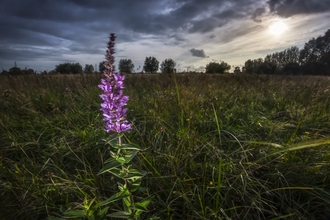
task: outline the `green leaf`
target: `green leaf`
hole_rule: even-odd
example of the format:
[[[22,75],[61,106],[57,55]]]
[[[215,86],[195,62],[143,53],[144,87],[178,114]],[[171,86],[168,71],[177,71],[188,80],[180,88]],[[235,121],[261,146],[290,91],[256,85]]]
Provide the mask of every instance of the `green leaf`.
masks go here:
[[[121,164],[124,164],[126,161],[124,157],[120,157],[116,160]]]
[[[122,165],[122,164],[113,158],[111,158],[105,162],[109,161],[108,162],[107,165],[100,170],[98,174],[99,175],[105,172],[109,172],[108,171],[113,169],[117,167]]]
[[[125,177],[122,178],[127,179],[138,179],[143,177],[144,176],[140,173],[141,172],[135,169],[131,169],[125,176]]]
[[[144,211],[148,211],[147,208],[147,207],[150,203],[152,201],[153,197],[150,197],[140,202],[136,202],[135,204],[135,208],[133,209]]]
[[[130,213],[122,211],[120,211],[118,212],[112,213],[107,215],[107,217],[117,218],[128,219],[128,217],[132,216],[131,215]]]
[[[142,181],[142,178],[139,178],[131,182],[130,189],[131,192],[135,192],[140,186]]]
[[[130,154],[125,155],[125,162],[126,164],[130,162],[137,154],[139,151],[137,150],[132,151]]]
[[[327,145],[330,144],[330,139],[326,138],[328,139],[323,139],[308,141],[309,142],[300,143],[292,145],[289,147],[285,149],[277,151],[270,155],[274,155],[284,153],[291,151],[301,150],[302,149],[315,147],[319,147],[323,145]]]
[[[124,211],[130,213],[130,214],[132,213],[131,204],[132,206],[130,197],[127,197],[122,200],[123,202]]]
[[[104,217],[104,216],[107,212],[109,208],[109,206],[108,206],[104,208],[98,212],[96,216],[99,218],[97,219],[100,219]]]
[[[131,194],[128,191],[128,190],[120,192],[119,192],[112,196],[108,199],[99,203],[98,206],[103,206],[116,201],[120,200],[129,196]]]
[[[114,145],[111,145],[113,148],[125,150],[138,150],[139,152],[140,148],[138,145],[132,143],[128,143],[120,145],[118,143]]]
[[[131,179],[133,180],[142,178],[143,176],[139,171],[135,169],[131,169],[131,171],[130,169],[128,173],[126,173],[120,172],[119,174],[117,173],[115,174],[114,172],[113,174],[116,175],[121,178],[124,179],[128,180]],[[108,171],[110,172],[112,173],[112,171]]]
[[[134,218],[138,218],[141,214],[143,212],[148,211],[147,208],[147,207],[150,203],[153,198],[154,197],[150,197],[140,202],[135,203],[135,207],[133,209],[137,210],[136,211],[134,217]]]
[[[62,214],[70,216],[75,217],[85,217],[87,216],[87,212],[84,210],[69,210],[71,211],[67,211]]]
[[[112,157],[108,159],[103,163],[105,164],[109,163],[115,160],[115,161],[117,160],[113,157]],[[115,155],[114,154],[114,156],[115,156]]]
[[[129,170],[126,174],[124,171],[123,173],[121,169],[117,168],[113,168],[106,171],[120,178],[128,180],[129,179],[134,179],[132,180],[142,178],[143,176],[138,170],[134,169]]]
[[[127,185],[125,184],[118,183],[118,187],[120,191],[124,191],[127,190]]]
[[[113,168],[109,170],[106,171],[120,178],[124,178],[121,176],[125,175],[122,173],[122,170],[118,168]]]

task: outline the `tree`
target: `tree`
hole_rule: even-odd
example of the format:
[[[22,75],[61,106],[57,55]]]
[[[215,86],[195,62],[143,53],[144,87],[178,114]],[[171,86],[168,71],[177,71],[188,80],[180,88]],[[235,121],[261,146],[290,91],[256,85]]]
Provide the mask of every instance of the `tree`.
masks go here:
[[[36,73],[33,69],[29,68],[30,69],[24,68],[26,69],[22,70],[22,74],[27,75],[36,74]]]
[[[7,71],[4,72],[4,69],[3,72],[3,73],[6,73],[6,72],[11,75],[29,75],[37,73],[33,70],[33,69],[25,67],[25,69],[20,69],[20,68],[15,66],[15,67],[10,68],[8,73]]]
[[[92,64],[86,64],[84,69],[84,73],[93,73],[94,72],[94,68]]]
[[[298,63],[294,62],[290,63],[287,63],[283,68],[283,70],[284,74],[289,75],[298,75],[300,72],[300,65]]]
[[[122,73],[132,73],[134,69],[134,64],[133,64],[131,59],[121,59],[119,62],[119,71]]]
[[[264,73],[264,69],[265,69],[264,63],[262,58],[260,58],[252,60],[250,59],[245,62],[245,69],[246,73],[253,74],[251,73],[258,74],[262,74]]]
[[[264,65],[264,74],[275,74],[276,70],[277,70],[277,66],[276,63],[273,58],[272,55],[267,55],[264,60],[263,67]]]
[[[104,65],[106,61],[103,61],[99,63],[99,72],[102,73],[105,71],[105,66]]]
[[[143,68],[145,72],[150,73],[154,73],[158,71],[159,67],[159,61],[154,57],[146,57],[145,61],[144,62],[144,66]]]
[[[236,66],[234,69],[234,73],[237,74],[241,73],[241,70],[239,66]]]
[[[295,63],[299,64],[299,59],[300,51],[298,47],[294,46],[289,48],[285,50],[284,49],[285,56],[283,57],[285,57],[283,65],[283,67],[288,64]]]
[[[64,63],[62,64],[56,65],[55,67],[55,71],[58,73],[64,74],[65,73],[70,73],[70,63]]]
[[[329,63],[330,57],[330,28],[325,34],[324,36],[320,36],[315,39],[316,38],[313,38],[306,43],[305,42],[304,48],[300,51],[300,55],[299,59],[302,66],[302,70],[303,70],[305,74],[322,75],[330,75],[330,61]]]
[[[9,74],[12,75],[18,75],[22,74],[22,70],[18,67],[15,66],[15,67],[10,68],[9,70]]]
[[[264,69],[263,64],[264,63],[262,58],[259,58],[254,60],[253,59],[254,73],[259,74],[263,74],[264,72],[263,67]]]
[[[70,69],[72,74],[76,74],[84,72],[83,71],[82,66],[78,63],[73,63],[75,64],[71,64],[71,69]]]
[[[160,69],[162,73],[173,73],[175,72],[175,68],[176,64],[172,59],[164,59],[166,60],[162,61]]]
[[[206,65],[206,73],[224,73],[230,69],[231,67],[231,66],[223,61],[221,63],[211,62],[210,63]]]
[[[244,67],[245,72],[249,74],[253,73],[254,71],[253,61],[250,59],[246,61]]]
[[[58,73],[65,74],[63,73],[67,74],[72,73],[70,74],[75,74],[82,73],[83,72],[82,67],[79,63],[62,63],[64,64],[60,64],[56,66],[55,71]]]

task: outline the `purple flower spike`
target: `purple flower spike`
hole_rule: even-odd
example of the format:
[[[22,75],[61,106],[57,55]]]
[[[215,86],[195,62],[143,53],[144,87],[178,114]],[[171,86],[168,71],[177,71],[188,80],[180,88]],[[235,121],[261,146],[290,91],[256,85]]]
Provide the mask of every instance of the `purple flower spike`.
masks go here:
[[[111,34],[109,38],[108,47],[106,54],[106,61],[104,65],[106,69],[104,72],[105,79],[101,79],[101,83],[97,86],[102,89],[104,93],[99,96],[104,101],[101,104],[101,109],[103,113],[104,118],[102,119],[106,122],[105,129],[106,132],[114,131],[120,133],[131,129],[131,126],[126,119],[126,115],[127,109],[122,107],[127,104],[129,97],[123,95],[124,83],[125,77],[120,75],[120,73],[113,73],[114,68],[113,64],[114,62],[114,58],[113,54],[115,53],[114,48],[115,35]]]

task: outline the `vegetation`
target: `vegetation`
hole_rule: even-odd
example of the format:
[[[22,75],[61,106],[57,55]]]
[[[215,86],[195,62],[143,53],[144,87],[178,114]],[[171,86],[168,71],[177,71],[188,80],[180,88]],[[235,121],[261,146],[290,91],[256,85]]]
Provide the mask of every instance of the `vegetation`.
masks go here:
[[[2,72],[0,74],[5,75],[28,75],[37,73],[33,70],[34,69],[28,68],[26,66],[26,68],[22,70],[21,68],[15,66],[15,67],[10,68],[9,71],[7,71],[3,69],[2,68]]]
[[[172,74],[161,76],[148,74],[144,75],[127,75],[124,93],[130,97],[128,104],[128,117],[134,128],[123,137],[126,143],[134,142],[143,148],[133,161],[134,167],[146,171],[136,195],[140,198],[153,197],[147,212],[142,214],[142,219],[246,219],[300,219],[304,220],[323,219],[330,208],[330,119],[329,78],[312,76],[268,76],[241,74],[220,75],[202,74]],[[117,179],[108,174],[96,175],[104,166],[106,159],[110,157],[107,143],[112,137],[104,132],[100,106],[101,100],[98,96],[102,91],[97,87],[103,74],[73,75],[48,75],[0,76],[0,219],[46,219],[49,215],[55,217],[80,215],[92,220],[93,213],[102,208],[94,205],[117,192]],[[108,211],[118,210],[123,204],[112,203]]]
[[[84,73],[93,73],[94,72],[94,68],[92,64],[86,64],[84,69]]]
[[[106,61],[103,61],[99,63],[99,72],[102,73],[103,73],[105,69],[104,65]]]
[[[161,65],[160,69],[162,73],[173,73],[175,72],[175,68],[176,64],[174,61],[175,60],[169,59],[165,59],[161,64]]]
[[[131,59],[121,59],[119,62],[119,71],[122,73],[132,73],[134,69],[134,65]]]
[[[64,64],[60,64],[56,66],[55,70],[57,73],[66,74],[76,74],[81,73],[83,72],[82,67],[79,63],[62,63]]]
[[[234,69],[234,73],[237,74],[241,73],[241,68],[239,66],[235,66]]]
[[[223,61],[221,63],[211,62],[210,63],[206,65],[206,73],[223,73],[228,72],[229,69],[230,71],[231,66]]]
[[[159,67],[159,61],[154,57],[146,57],[146,59],[145,59],[143,68],[146,73],[156,73],[158,71]]]

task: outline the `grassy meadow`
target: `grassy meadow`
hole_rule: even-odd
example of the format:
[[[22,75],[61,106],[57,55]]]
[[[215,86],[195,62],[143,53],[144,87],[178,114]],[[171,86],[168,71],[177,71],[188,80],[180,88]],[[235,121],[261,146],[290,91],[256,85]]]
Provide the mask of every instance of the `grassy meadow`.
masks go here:
[[[222,220],[253,219],[290,219],[323,220],[330,211],[330,77],[237,75],[232,74],[220,75],[190,74],[165,75],[161,74],[149,75],[138,74],[126,76],[124,93],[130,97],[128,104],[128,119],[134,128],[125,134],[124,142],[131,142],[139,145],[142,149],[132,165],[145,173],[141,187],[135,194],[136,199],[153,196],[147,212],[142,214],[142,219],[217,219]],[[114,137],[104,132],[99,95],[101,91],[97,86],[101,80],[102,74],[80,75],[60,75],[0,76],[0,219],[46,219],[50,216],[61,217],[65,211],[83,209],[89,216],[98,208],[92,205],[111,197],[117,190],[117,179],[109,174],[96,175],[104,165],[104,161],[110,158],[109,147],[105,142]],[[121,210],[121,201],[110,205],[109,212]]]

